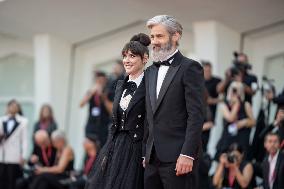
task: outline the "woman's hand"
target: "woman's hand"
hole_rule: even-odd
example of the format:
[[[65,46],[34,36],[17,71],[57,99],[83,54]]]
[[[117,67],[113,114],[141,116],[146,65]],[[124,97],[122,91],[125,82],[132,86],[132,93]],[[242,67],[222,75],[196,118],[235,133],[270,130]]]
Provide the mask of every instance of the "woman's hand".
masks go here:
[[[224,166],[227,166],[228,164],[227,155],[228,154],[225,153],[221,154],[221,155],[219,159],[220,164]]]

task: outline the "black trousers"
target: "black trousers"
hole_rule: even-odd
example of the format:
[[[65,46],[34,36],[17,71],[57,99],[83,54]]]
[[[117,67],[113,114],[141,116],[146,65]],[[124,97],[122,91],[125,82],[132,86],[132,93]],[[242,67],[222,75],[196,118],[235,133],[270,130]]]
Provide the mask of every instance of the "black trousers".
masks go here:
[[[15,184],[17,179],[22,177],[23,175],[22,170],[19,164],[8,164],[0,163],[0,188],[7,189],[15,189]]]
[[[67,187],[63,185],[60,183],[60,179],[61,180],[68,178],[68,176],[64,174],[58,174],[44,173],[35,177],[30,185],[29,189],[63,189]]]
[[[153,150],[150,160],[149,164],[146,164],[144,175],[144,188],[147,189],[198,189],[198,162],[199,161],[195,160],[194,161],[193,171],[185,175],[181,176],[176,176],[176,170],[175,172],[176,162],[161,162],[156,155],[155,151]]]

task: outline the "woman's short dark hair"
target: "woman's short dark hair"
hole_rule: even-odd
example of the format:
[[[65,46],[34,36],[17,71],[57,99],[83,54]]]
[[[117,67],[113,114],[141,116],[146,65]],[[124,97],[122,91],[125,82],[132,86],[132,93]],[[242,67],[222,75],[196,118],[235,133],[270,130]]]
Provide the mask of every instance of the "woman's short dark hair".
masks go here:
[[[148,35],[147,35],[143,33],[139,33],[139,34],[133,36],[130,40],[131,41],[127,43],[122,50],[122,55],[123,55],[129,51],[131,51],[134,55],[138,55],[142,58],[144,57],[144,53],[145,54],[149,55],[149,51],[148,46],[150,45],[151,41]]]

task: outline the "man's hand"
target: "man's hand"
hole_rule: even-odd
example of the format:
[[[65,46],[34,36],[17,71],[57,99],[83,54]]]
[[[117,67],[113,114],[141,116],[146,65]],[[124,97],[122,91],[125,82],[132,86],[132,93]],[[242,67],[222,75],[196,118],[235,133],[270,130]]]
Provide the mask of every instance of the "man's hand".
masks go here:
[[[146,163],[145,162],[145,158],[143,158],[142,164],[145,169]]]
[[[30,162],[34,164],[38,163],[39,159],[37,155],[32,155],[30,159]]]
[[[179,157],[177,161],[175,171],[176,169],[176,176],[180,176],[188,173],[192,171],[193,167],[193,160],[190,158],[182,156],[179,156]]]
[[[273,91],[271,90],[270,90],[266,92],[265,96],[267,100],[271,101],[274,97]]]

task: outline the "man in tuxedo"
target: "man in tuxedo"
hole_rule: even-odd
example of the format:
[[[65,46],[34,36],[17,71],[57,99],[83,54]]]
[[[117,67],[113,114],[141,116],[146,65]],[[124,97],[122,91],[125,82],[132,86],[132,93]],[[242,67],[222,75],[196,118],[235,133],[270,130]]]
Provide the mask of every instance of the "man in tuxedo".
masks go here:
[[[271,132],[266,135],[265,140],[264,146],[268,153],[267,157],[265,159],[264,158],[262,170],[263,168],[263,179],[264,183],[263,185],[264,189],[280,189],[284,188],[284,178],[283,180],[284,172],[284,156],[282,152],[280,150],[280,138],[278,134],[274,133]]]
[[[144,180],[144,187],[148,189],[166,189],[179,188],[196,189],[198,181],[197,177],[198,161],[201,151],[201,133],[204,120],[205,105],[204,100],[204,79],[202,66],[197,62],[183,56],[177,48],[182,34],[182,26],[174,17],[166,15],[158,15],[147,21],[147,26],[150,30],[150,36],[151,40],[153,65],[148,68],[145,73],[146,93],[146,105],[145,136],[144,138],[145,146],[143,150],[145,171]]]

